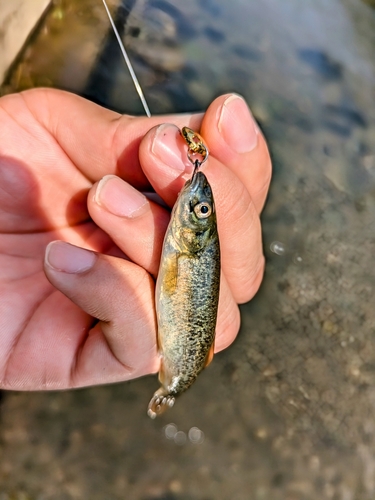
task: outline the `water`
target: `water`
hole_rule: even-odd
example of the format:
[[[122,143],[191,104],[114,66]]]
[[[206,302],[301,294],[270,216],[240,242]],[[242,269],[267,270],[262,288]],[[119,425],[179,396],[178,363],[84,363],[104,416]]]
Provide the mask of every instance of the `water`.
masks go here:
[[[2,404],[0,490],[5,498],[56,499],[142,499],[212,500],[304,499],[365,500],[375,498],[375,328],[374,297],[375,109],[375,12],[372,1],[348,0],[279,0],[216,2],[210,0],[184,1],[138,0],[126,20],[125,40],[153,113],[204,109],[217,94],[235,90],[245,96],[269,141],[274,162],[274,177],[263,220],[267,272],[261,290],[252,302],[242,307],[242,330],[235,344],[217,357],[192,388],[167,415],[150,422],[145,409],[157,382],[151,377],[120,385],[61,393],[5,394]],[[126,69],[107,31],[108,23],[100,1],[65,1],[57,2],[1,92],[45,84],[68,89],[124,112],[143,114]]]

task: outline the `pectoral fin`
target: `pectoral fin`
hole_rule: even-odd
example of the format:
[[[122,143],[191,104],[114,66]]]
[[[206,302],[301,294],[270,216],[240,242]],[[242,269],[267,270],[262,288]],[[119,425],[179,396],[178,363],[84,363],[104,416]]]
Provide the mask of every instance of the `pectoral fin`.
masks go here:
[[[178,269],[178,257],[177,253],[174,253],[170,256],[165,258],[163,265],[162,271],[163,275],[162,282],[162,288],[164,293],[169,296],[173,295],[175,293],[177,285]]]
[[[158,376],[159,380],[163,387],[167,390],[169,385],[170,385],[172,377],[166,368],[164,364],[164,362],[162,358],[161,360],[160,367]]]
[[[214,356],[214,343],[213,343],[210,348],[210,349],[207,354],[204,367],[207,367],[211,362]]]

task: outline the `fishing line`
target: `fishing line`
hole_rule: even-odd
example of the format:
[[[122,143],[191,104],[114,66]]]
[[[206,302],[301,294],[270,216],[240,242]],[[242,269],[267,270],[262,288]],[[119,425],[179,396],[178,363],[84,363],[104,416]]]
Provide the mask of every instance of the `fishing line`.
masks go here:
[[[133,82],[137,92],[141,101],[147,117],[151,117],[151,113],[146,100],[142,89],[132,65],[125,48],[121,38],[115,25],[114,21],[107,5],[106,0],[102,0],[111,25],[116,37],[127,66]]]

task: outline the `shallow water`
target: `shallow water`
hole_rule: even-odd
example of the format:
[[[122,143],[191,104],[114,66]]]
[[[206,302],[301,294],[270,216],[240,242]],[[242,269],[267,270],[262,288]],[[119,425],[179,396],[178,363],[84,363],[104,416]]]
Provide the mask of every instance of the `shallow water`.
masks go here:
[[[348,0],[266,0],[262,2],[201,0],[191,1],[137,0],[130,13],[120,12],[129,51],[153,113],[204,109],[215,96],[233,90],[244,94],[268,139],[274,160],[274,177],[263,220],[267,268],[263,287],[252,302],[242,307],[242,330],[234,346],[220,354],[173,410],[154,422],[149,420],[144,411],[157,382],[151,377],[120,385],[62,393],[38,394],[5,393],[1,408],[0,499],[71,499],[212,500],[304,499],[365,500],[375,498],[375,317],[374,306],[375,104],[375,12],[372,1]],[[123,112],[142,113],[135,91],[110,33],[101,2],[62,0],[51,10],[2,89],[2,93],[43,84],[68,89]]]

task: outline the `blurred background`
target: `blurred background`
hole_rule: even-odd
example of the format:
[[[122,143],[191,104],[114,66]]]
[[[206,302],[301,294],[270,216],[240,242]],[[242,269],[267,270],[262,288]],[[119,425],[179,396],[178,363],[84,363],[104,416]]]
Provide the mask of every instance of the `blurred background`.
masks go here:
[[[127,383],[67,392],[35,393],[3,392],[0,407],[0,500],[134,500],[371,500],[375,498],[375,129],[375,4],[374,0],[189,0],[113,0],[109,3],[153,114],[203,110],[218,94],[235,91],[244,95],[269,142],[274,164],[273,182],[263,215],[264,247],[267,259],[266,276],[260,291],[252,301],[242,307],[242,329],[234,345],[219,355],[172,410],[153,422],[146,415],[147,404],[158,383],[154,376]],[[123,113],[144,114],[100,0],[20,1],[19,15],[25,3],[34,7],[25,17],[31,26],[13,24],[15,16],[5,12],[10,3],[0,0],[0,56],[3,74],[0,95],[38,86],[64,88]],[[31,31],[23,50],[14,49],[13,62],[5,60],[4,46],[16,31],[22,44]]]

